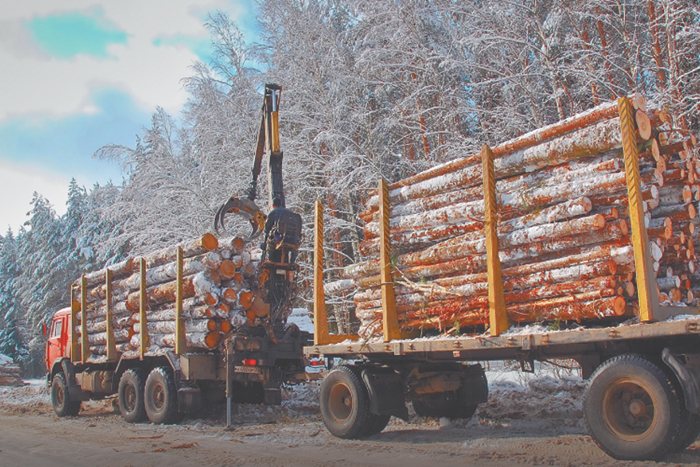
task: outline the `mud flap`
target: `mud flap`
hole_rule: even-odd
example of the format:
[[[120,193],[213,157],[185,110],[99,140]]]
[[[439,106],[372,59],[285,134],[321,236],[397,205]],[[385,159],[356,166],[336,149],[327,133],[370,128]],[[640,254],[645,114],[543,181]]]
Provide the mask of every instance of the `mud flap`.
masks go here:
[[[670,351],[667,347],[662,352],[662,360],[674,373],[678,379],[682,387],[685,400],[685,405],[688,411],[695,414],[700,414],[700,355],[696,354],[685,354],[685,364],[681,363]]]
[[[362,372],[362,378],[368,391],[370,402],[370,413],[377,415],[392,415],[402,419],[408,422],[408,410],[405,404],[405,399],[401,376],[391,370],[371,369],[364,369]]]
[[[197,387],[182,387],[177,390],[178,406],[178,411],[191,415],[195,415],[199,413],[201,409],[201,390]]]
[[[62,360],[61,364],[68,388],[68,392],[69,400],[74,401],[85,401],[90,400],[89,393],[82,391],[81,387],[77,384],[73,365],[67,358]]]

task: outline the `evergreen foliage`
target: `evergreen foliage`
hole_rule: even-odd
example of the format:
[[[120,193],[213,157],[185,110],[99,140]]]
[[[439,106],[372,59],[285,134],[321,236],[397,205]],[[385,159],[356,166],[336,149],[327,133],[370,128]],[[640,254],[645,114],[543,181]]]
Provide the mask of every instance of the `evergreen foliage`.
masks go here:
[[[214,50],[212,63],[195,63],[192,76],[183,79],[190,97],[181,122],[159,109],[132,147],[110,145],[99,149],[95,156],[120,162],[125,180],[119,185],[96,186],[89,190],[70,182],[67,214],[59,217],[43,196],[36,193],[25,229],[2,237],[0,251],[0,351],[22,361],[29,372],[42,372],[44,338],[41,328],[57,309],[68,305],[69,284],[83,273],[211,230],[215,211],[231,195],[243,196],[248,188],[260,115],[260,89],[266,81],[283,85],[281,127],[287,206],[304,215],[306,240],[299,261],[308,266],[314,201],[321,200],[330,213],[326,218],[327,269],[332,272],[357,259],[362,234],[356,215],[380,176],[393,181],[448,160],[477,152],[483,143],[494,144],[561,119],[621,95],[639,91],[677,117],[674,126],[698,132],[700,110],[700,0],[675,0],[614,2],[606,0],[538,0],[455,2],[451,0],[259,0],[260,43],[247,44],[235,23],[221,13],[213,13],[207,22]],[[263,173],[258,205],[267,205]],[[311,275],[307,266],[301,278]]]

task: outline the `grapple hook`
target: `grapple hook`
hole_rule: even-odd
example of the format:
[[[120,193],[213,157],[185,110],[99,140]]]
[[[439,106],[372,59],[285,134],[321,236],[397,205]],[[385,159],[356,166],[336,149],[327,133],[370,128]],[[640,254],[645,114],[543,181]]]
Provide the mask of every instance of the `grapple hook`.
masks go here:
[[[253,229],[249,237],[244,239],[245,242],[251,241],[257,237],[262,233],[265,221],[267,217],[257,206],[253,201],[247,198],[239,198],[231,197],[225,204],[220,207],[215,216],[214,226],[217,233],[221,230],[226,231],[225,222],[225,218],[226,214],[231,213],[237,214],[242,216],[249,221]]]

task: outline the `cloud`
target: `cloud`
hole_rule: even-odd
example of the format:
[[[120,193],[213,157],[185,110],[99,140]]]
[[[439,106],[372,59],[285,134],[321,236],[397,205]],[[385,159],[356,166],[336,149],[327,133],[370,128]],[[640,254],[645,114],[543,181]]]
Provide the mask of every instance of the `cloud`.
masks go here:
[[[0,161],[0,171],[3,181],[0,185],[0,229],[1,235],[5,235],[8,225],[16,234],[25,221],[29,219],[26,215],[31,209],[32,196],[35,191],[42,195],[51,202],[59,215],[65,213],[70,177],[57,174],[36,166]]]
[[[158,106],[177,114],[188,96],[181,85],[181,79],[191,74],[191,65],[203,54],[202,43],[210,38],[203,24],[207,12],[218,9],[229,12],[233,19],[245,15],[249,22],[251,11],[239,4],[221,0],[150,0],[146,2],[139,0],[63,0],[59,2],[11,2],[0,10],[0,48],[0,62],[3,72],[0,76],[0,123],[16,116],[43,114],[58,117],[94,110],[87,104],[93,89],[111,87],[125,91],[143,108],[151,112]],[[104,54],[84,50],[86,45],[74,46],[63,58],[41,53],[42,38],[38,34],[30,35],[22,25],[34,24],[62,18],[92,18],[103,30],[108,24],[111,31],[117,31],[126,37],[125,42],[108,37],[97,44],[104,49]]]
[[[116,30],[112,24],[104,19],[102,8],[94,8],[91,16],[76,12],[34,18],[27,24],[27,28],[31,31],[41,47],[52,56],[59,59],[66,59],[81,54],[91,55],[98,58],[109,58],[107,51],[108,45],[115,43],[126,43],[127,35],[122,31]]]
[[[15,162],[40,164],[47,169],[73,176],[93,174],[93,180],[103,183],[111,179],[118,183],[121,179],[120,172],[116,166],[107,162],[94,160],[90,157],[99,148],[108,144],[117,144],[133,146],[144,125],[149,121],[150,113],[139,108],[129,95],[122,91],[110,89],[99,89],[92,93],[90,102],[85,103],[86,109],[83,113],[57,119],[39,115],[17,118],[0,125],[0,159],[8,159]]]

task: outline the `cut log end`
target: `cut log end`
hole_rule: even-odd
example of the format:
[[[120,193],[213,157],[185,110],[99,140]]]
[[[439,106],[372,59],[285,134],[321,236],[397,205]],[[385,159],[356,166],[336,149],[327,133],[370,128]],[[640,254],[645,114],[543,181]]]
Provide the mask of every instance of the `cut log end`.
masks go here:
[[[210,251],[212,251],[218,248],[218,241],[216,237],[212,234],[211,233],[208,233],[204,234],[201,240],[203,246],[205,250]]]
[[[219,268],[220,275],[225,279],[230,279],[234,277],[236,273],[236,267],[232,261],[228,260],[223,260]]]
[[[649,117],[643,110],[639,109],[635,114],[635,118],[639,132],[640,138],[646,141],[650,139],[652,134],[652,128],[651,123]]]
[[[207,334],[205,341],[206,345],[210,348],[214,348],[219,343],[221,339],[221,335],[217,332],[216,331],[212,331]]]

